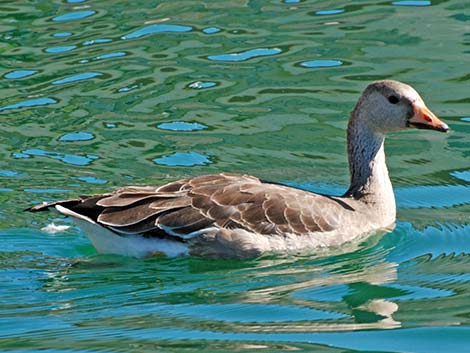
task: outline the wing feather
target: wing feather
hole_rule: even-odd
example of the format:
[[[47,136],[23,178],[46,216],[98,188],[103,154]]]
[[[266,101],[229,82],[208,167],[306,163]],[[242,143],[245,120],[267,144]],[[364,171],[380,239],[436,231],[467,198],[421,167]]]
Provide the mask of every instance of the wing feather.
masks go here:
[[[294,233],[298,233],[300,234],[309,232],[305,225],[302,221],[301,216],[301,214],[298,209],[291,208],[287,206],[284,210],[284,215],[290,226],[293,229]]]
[[[114,194],[108,197],[103,198],[99,200],[96,204],[103,207],[125,207],[144,200],[150,198],[155,198],[155,192],[149,193],[136,193],[126,192],[124,193]]]
[[[191,207],[187,207],[185,208],[179,209],[164,213],[157,218],[155,222],[156,225],[174,229],[175,228],[181,228],[187,226],[185,225],[193,224],[200,221],[202,219],[204,219],[204,217],[199,210]]]
[[[154,215],[156,215],[162,212],[162,210],[149,207],[149,203],[144,203],[142,204],[134,205],[127,207],[111,207],[105,208],[97,218],[98,223],[108,226],[120,227],[129,226],[140,222]]]
[[[286,207],[284,200],[278,194],[273,197],[268,199],[263,202],[262,207],[264,210],[267,219],[272,223],[278,225],[284,225],[289,224],[284,214],[284,211]]]
[[[239,228],[266,235],[287,233],[302,234],[313,232],[329,231],[339,226],[338,208],[345,208],[339,203],[326,197],[281,185],[264,183],[255,177],[225,173],[216,175],[207,175],[179,180],[159,187],[149,186],[142,187],[132,186],[119,189],[112,193],[83,197],[32,207],[30,211],[40,211],[56,205],[61,205],[79,214],[85,215],[101,225],[120,233],[160,235],[165,231],[169,237],[189,234],[215,226],[228,229]]]

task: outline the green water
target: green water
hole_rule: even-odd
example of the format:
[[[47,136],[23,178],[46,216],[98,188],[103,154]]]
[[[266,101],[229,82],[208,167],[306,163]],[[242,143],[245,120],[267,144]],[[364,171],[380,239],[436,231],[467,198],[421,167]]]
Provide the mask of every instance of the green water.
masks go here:
[[[470,352],[470,136],[469,62],[470,8],[467,0],[395,2],[353,1],[142,1],[80,0],[32,1],[2,0],[0,8],[0,350],[16,352],[146,352],[358,352]],[[246,173],[312,190],[341,194],[348,182],[344,132],[349,112],[368,81],[390,77],[412,84],[422,95],[428,106],[452,128],[450,135],[421,130],[392,134],[387,141],[388,164],[398,203],[397,229],[382,237],[373,237],[353,253],[319,254],[303,257],[270,256],[250,261],[220,261],[191,258],[143,260],[97,255],[82,231],[57,214],[25,214],[22,209],[39,202],[110,190],[120,185],[164,183],[182,177],[222,171]],[[51,223],[72,227],[53,234],[42,229]]]

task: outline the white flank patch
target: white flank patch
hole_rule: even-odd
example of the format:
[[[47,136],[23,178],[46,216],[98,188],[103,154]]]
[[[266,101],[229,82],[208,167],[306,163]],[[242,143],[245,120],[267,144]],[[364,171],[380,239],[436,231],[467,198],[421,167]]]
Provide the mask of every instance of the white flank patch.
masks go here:
[[[40,229],[43,231],[50,234],[54,234],[62,232],[70,228],[70,226],[64,225],[56,225],[55,223],[51,223],[46,226]]]
[[[92,219],[74,212],[57,204],[56,209],[61,213],[71,217],[74,221],[84,232],[99,253],[114,254],[140,258],[148,257],[156,255],[164,255],[172,257],[188,255],[189,251],[187,245],[181,242],[168,239],[151,238],[147,238],[140,235],[129,234],[125,235],[119,235],[93,221]]]

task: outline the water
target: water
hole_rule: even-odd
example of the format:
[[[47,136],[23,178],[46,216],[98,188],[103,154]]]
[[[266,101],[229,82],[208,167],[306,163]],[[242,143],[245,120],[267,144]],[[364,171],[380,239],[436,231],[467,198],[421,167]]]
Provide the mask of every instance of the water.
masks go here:
[[[1,1],[0,138],[0,351],[107,352],[113,351],[216,352],[285,352],[293,350],[309,352],[469,352],[470,256],[470,139],[468,55],[468,1],[322,2],[296,0],[191,2],[83,0],[24,2]],[[344,134],[348,113],[369,80],[393,78],[414,84],[431,109],[452,127],[448,135],[424,130],[392,134],[387,141],[388,163],[398,202],[398,222],[394,232],[370,238],[358,248],[300,257],[270,256],[248,261],[220,261],[191,258],[142,260],[98,255],[80,230],[58,214],[25,214],[21,210],[38,202],[109,190],[125,184],[159,184],[187,176],[223,171],[255,174],[262,178],[322,192],[342,193],[348,184]]]

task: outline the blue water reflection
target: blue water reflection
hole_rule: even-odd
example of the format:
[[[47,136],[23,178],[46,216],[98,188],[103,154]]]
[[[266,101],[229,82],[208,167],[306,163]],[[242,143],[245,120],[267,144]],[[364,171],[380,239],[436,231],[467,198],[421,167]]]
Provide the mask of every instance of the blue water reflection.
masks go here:
[[[84,10],[82,11],[77,11],[68,13],[54,17],[52,20],[56,22],[60,22],[71,21],[81,19],[92,16],[96,13],[96,11],[90,10]]]
[[[114,53],[105,54],[95,57],[94,60],[103,60],[108,59],[121,57],[126,56],[126,53],[124,52],[112,52]]]
[[[166,155],[155,159],[152,161],[157,164],[169,166],[192,166],[210,164],[211,162],[208,156],[195,152],[177,152],[170,155]]]
[[[27,174],[21,173],[15,171],[9,170],[0,170],[0,177],[22,177],[27,176]]]
[[[71,192],[71,190],[63,189],[48,188],[44,189],[28,188],[23,189],[24,193],[25,192],[42,194],[45,193],[67,193]]]
[[[45,52],[50,53],[63,53],[68,52],[73,50],[78,47],[75,45],[71,45],[69,46],[64,46],[50,47],[45,49]]]
[[[97,77],[101,76],[104,74],[97,72],[85,72],[68,77],[58,80],[52,82],[52,84],[57,85],[58,85],[75,82],[78,81],[86,80]]]
[[[63,38],[71,36],[73,34],[70,32],[60,32],[56,33],[52,36],[59,38]]]
[[[30,76],[35,74],[39,71],[35,70],[15,70],[4,75],[5,78],[10,79],[18,79]]]
[[[321,15],[319,16],[326,15],[331,15],[340,14],[344,12],[344,10],[342,9],[335,9],[331,10],[320,10],[315,12],[316,15]]]
[[[175,121],[177,122],[162,123],[157,126],[159,129],[175,131],[190,131],[207,129],[207,126],[204,125],[199,123],[191,123],[180,121]]]
[[[300,65],[304,67],[311,68],[321,68],[334,67],[343,65],[343,62],[338,60],[314,60],[310,61],[302,62]]]
[[[214,304],[206,305],[202,304],[196,305],[179,304],[175,305],[166,305],[163,303],[156,303],[139,308],[142,311],[158,312],[162,315],[176,315],[199,320],[213,320],[229,322],[256,322],[260,323],[265,322],[286,322],[297,321],[338,319],[346,317],[346,315],[339,313],[325,311],[311,308],[285,305],[267,304]]]
[[[431,5],[431,1],[423,0],[405,0],[401,1],[396,1],[392,2],[393,5],[400,6],[418,6],[416,7],[425,6],[429,6]]]
[[[135,39],[147,35],[159,33],[182,33],[192,31],[192,27],[186,26],[177,25],[163,24],[156,24],[154,25],[149,25],[131,33],[121,37],[123,40],[130,39]]]
[[[216,82],[208,81],[197,81],[188,85],[189,88],[197,89],[201,89],[210,88],[216,86],[217,84]]]
[[[94,155],[81,156],[70,154],[63,153],[59,152],[55,152],[45,151],[41,149],[30,149],[28,150],[22,151],[22,154],[31,156],[35,156],[46,157],[61,161],[67,164],[75,165],[80,166],[84,166],[90,164],[92,161],[97,159],[98,157]]]
[[[18,109],[28,107],[42,106],[45,105],[54,104],[58,102],[58,101],[52,98],[44,97],[40,98],[37,98],[19,102],[17,103],[0,107],[0,111],[12,109]]]
[[[406,292],[407,294],[389,298],[391,300],[414,300],[425,299],[440,298],[453,295],[455,293],[450,290],[430,288],[426,287],[422,287],[414,285],[409,285],[398,283],[390,283],[385,286],[391,288],[395,288]]]
[[[86,141],[90,140],[94,138],[94,135],[88,132],[78,132],[74,133],[69,133],[64,135],[59,138],[59,141],[71,142],[76,141]]]
[[[128,92],[133,90],[140,87],[138,86],[140,85],[135,84],[137,85],[127,86],[129,87],[123,87],[119,89],[118,88],[118,92],[122,93],[123,92]]]
[[[101,44],[108,43],[112,42],[112,39],[96,39],[92,40],[88,40],[82,43],[83,46],[88,46],[96,44]]]
[[[207,27],[209,28],[204,28],[202,31],[203,33],[208,34],[213,34],[217,33],[221,31],[222,30],[216,27]]]
[[[321,286],[300,290],[296,292],[292,295],[294,298],[298,298],[306,300],[324,302],[341,302],[345,296],[351,293],[351,289],[349,286],[342,284],[337,284],[339,285]]]
[[[280,54],[282,50],[278,48],[260,48],[258,49],[253,49],[238,53],[215,55],[208,56],[208,60],[219,61],[223,61],[236,62],[243,61],[258,57],[269,56]]]
[[[470,170],[466,170],[468,171],[455,171],[450,173],[450,175],[454,177],[465,181],[470,182]]]
[[[429,207],[438,208],[450,207],[460,205],[470,204],[470,186],[462,185],[438,185],[434,186],[422,186],[398,188],[394,191],[397,199],[398,207],[415,208]]]
[[[101,179],[91,176],[82,176],[80,177],[76,177],[77,180],[91,184],[95,184],[102,185],[108,183],[108,181],[103,179]]]

